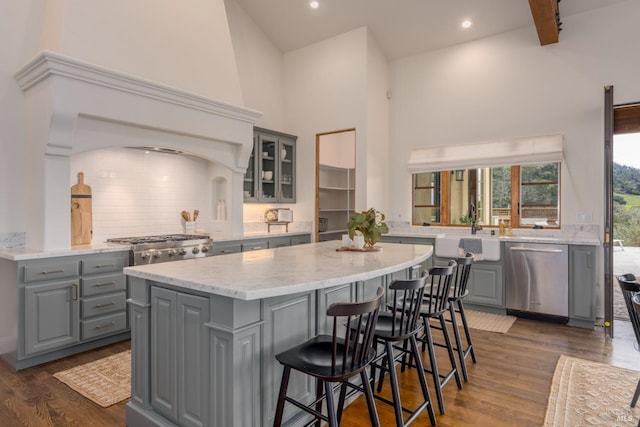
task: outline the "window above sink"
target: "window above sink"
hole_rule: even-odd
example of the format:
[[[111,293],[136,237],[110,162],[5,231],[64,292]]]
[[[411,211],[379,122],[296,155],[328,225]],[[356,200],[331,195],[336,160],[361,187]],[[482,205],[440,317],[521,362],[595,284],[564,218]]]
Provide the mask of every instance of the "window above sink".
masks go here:
[[[413,173],[412,186],[413,202],[412,211],[413,225],[428,225],[456,226],[471,225],[471,211],[473,206],[476,211],[477,225],[499,227],[501,222],[507,227],[525,227],[542,226],[546,228],[560,228],[560,163],[542,163],[533,165],[521,165],[463,169]]]

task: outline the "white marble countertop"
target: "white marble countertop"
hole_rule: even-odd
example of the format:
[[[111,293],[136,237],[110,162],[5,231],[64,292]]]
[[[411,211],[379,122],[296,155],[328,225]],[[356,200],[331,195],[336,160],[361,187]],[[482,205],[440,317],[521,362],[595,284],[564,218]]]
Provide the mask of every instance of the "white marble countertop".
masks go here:
[[[382,243],[376,244],[384,249],[380,252],[338,252],[339,242],[330,241],[299,246],[260,250],[242,253],[124,268],[125,274],[132,276],[156,281],[175,286],[238,299],[251,300],[303,292],[374,278],[416,265],[429,258],[433,252],[432,245],[421,245]]]
[[[44,251],[36,250],[25,248],[16,248],[0,249],[0,258],[7,259],[13,261],[18,261],[50,258],[68,256],[127,251],[130,249],[130,245],[122,245],[116,244],[104,243],[102,244],[93,244],[73,246],[71,249],[64,249]]]
[[[73,246],[68,249],[61,249],[57,250],[43,251],[26,248],[0,248],[0,258],[16,261],[50,258],[56,257],[91,254],[122,251],[128,251],[131,245],[127,245],[112,243],[96,243],[93,244]],[[287,236],[311,234],[309,232],[300,231],[298,232],[250,232],[239,235],[212,235],[211,238],[214,243],[228,241]]]

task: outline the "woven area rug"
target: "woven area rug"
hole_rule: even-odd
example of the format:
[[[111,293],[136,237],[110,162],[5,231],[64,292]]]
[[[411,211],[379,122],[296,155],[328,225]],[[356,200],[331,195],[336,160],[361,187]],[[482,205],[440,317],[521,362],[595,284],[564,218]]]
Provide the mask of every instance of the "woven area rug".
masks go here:
[[[128,350],[123,352],[63,371],[54,374],[53,376],[77,392],[101,406],[105,408],[130,398],[131,368],[131,352]]]
[[[475,329],[506,334],[517,318],[514,316],[506,315],[502,315],[466,309],[465,313],[469,327]],[[457,313],[458,326],[462,325],[458,314]]]
[[[605,427],[630,426],[637,426],[640,414],[640,406],[631,409],[630,403],[637,384],[640,372],[616,367],[606,364],[588,361],[562,355],[557,364],[553,379],[545,418],[544,427],[574,427],[601,426]]]

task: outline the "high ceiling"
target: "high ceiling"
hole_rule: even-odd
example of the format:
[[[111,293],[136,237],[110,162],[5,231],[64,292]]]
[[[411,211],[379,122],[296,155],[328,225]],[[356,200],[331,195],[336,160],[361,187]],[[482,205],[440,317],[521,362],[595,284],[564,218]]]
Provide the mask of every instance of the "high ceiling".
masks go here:
[[[320,5],[316,10],[309,6],[310,0],[235,0],[257,24],[282,52],[297,49],[362,26],[368,26],[389,60],[470,41],[527,26],[533,26],[532,14],[528,0],[317,0]],[[561,19],[593,9],[618,3],[625,0],[562,0],[559,4]],[[460,24],[465,19],[473,20],[473,27],[464,31]]]

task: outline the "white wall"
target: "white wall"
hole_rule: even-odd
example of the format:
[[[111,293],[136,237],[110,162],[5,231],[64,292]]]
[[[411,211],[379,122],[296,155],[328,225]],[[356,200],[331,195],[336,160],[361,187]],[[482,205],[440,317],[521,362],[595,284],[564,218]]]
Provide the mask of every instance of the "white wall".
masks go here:
[[[533,26],[520,30],[445,49],[394,61],[391,65],[392,83],[390,169],[399,172],[390,174],[390,204],[393,208],[394,219],[410,220],[411,202],[410,175],[406,167],[411,148],[553,134],[562,134],[565,138],[565,161],[562,168],[562,225],[576,224],[576,214],[582,212],[592,213],[595,224],[603,225],[603,86],[613,83],[617,103],[640,100],[640,56],[635,53],[640,39],[634,21],[640,14],[640,2],[629,1],[617,5],[565,18],[559,44],[540,47]]]
[[[255,23],[234,0],[225,0],[231,35],[245,106],[263,112],[262,116],[256,126],[279,131],[288,132],[283,126],[283,76],[284,72],[283,55]]]
[[[25,0],[21,1],[0,1],[0,154],[0,223],[0,238],[9,233],[25,233],[24,211],[25,197],[25,173],[24,169],[25,157],[25,145],[24,100],[22,92],[13,76],[15,72],[29,57],[30,52],[35,52],[39,43],[40,32],[29,31],[30,28],[40,28],[42,11],[32,5],[32,1]]]
[[[356,209],[365,209],[366,155],[367,127],[366,116],[367,87],[365,78],[367,70],[367,30],[363,27],[298,50],[285,54],[285,126],[298,136],[297,153],[297,209],[306,218],[315,218],[315,134],[354,128],[356,129]]]
[[[388,203],[389,183],[389,166],[387,154],[389,147],[389,100],[387,96],[391,95],[389,79],[389,65],[387,60],[375,39],[369,31],[367,42],[367,72],[366,76],[367,86],[366,115],[367,119],[366,162],[366,204],[363,208],[374,207],[387,215],[387,219],[391,220]]]
[[[225,8],[223,0],[192,0],[185,4],[171,0],[113,0],[101,2],[78,0],[46,1],[46,21],[41,47],[93,63],[193,92],[208,97],[238,105],[243,103]],[[44,2],[38,2],[41,8]]]

